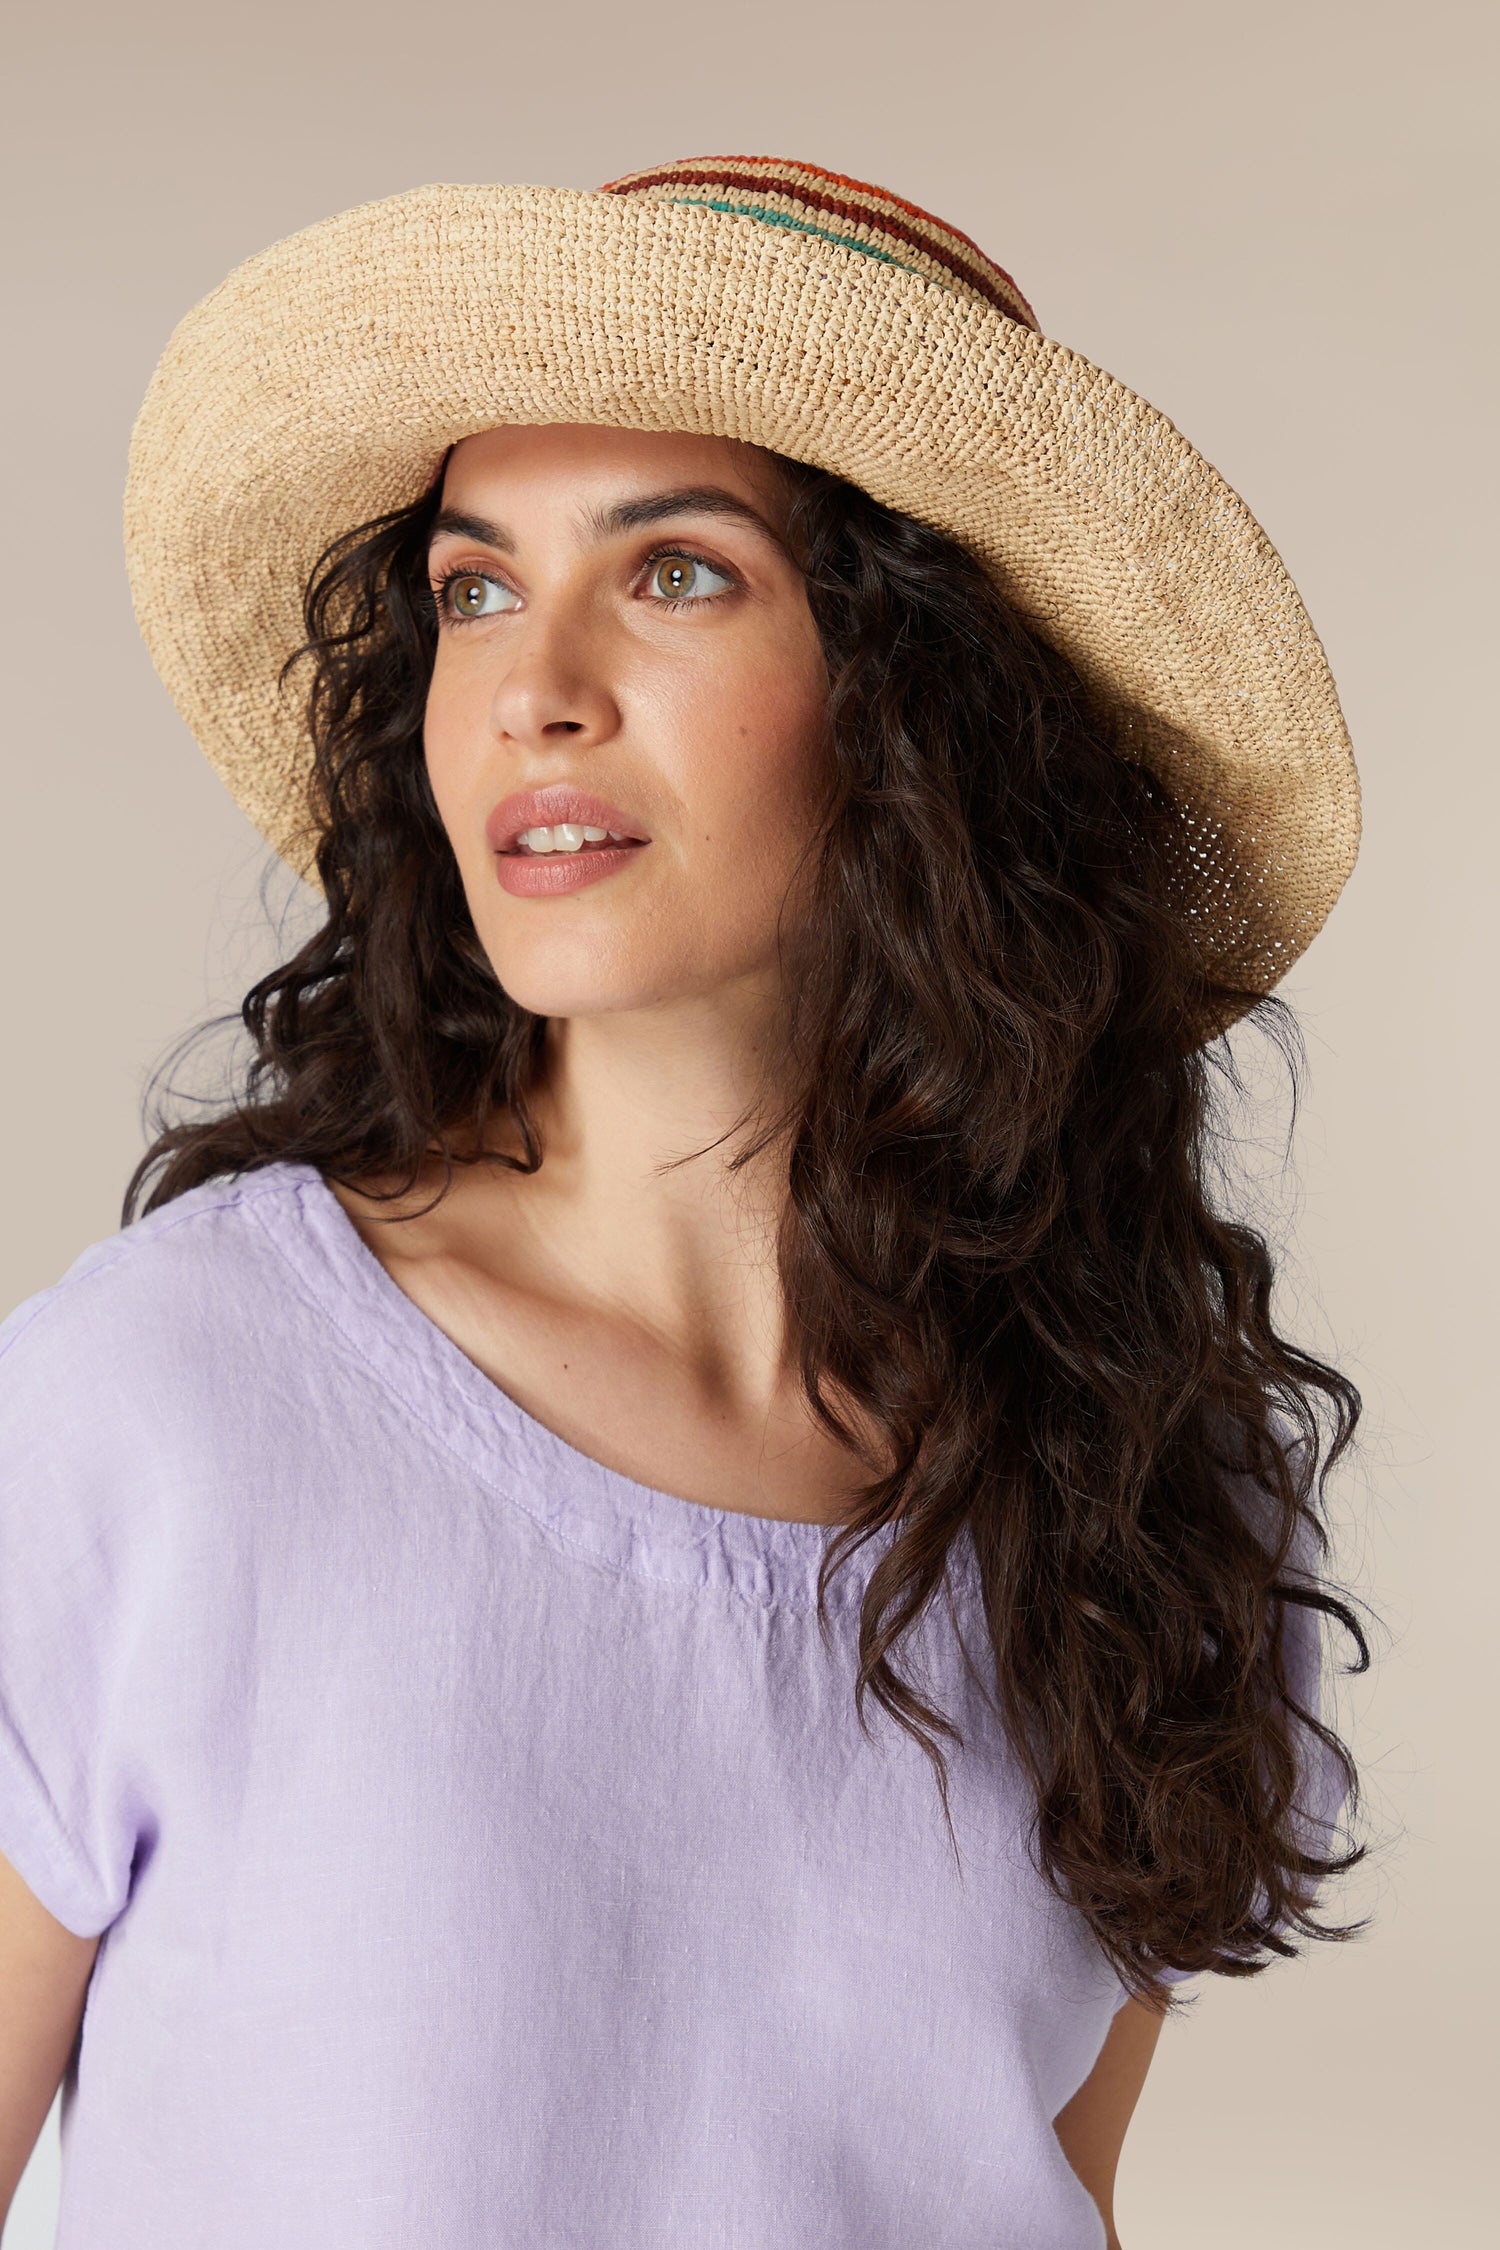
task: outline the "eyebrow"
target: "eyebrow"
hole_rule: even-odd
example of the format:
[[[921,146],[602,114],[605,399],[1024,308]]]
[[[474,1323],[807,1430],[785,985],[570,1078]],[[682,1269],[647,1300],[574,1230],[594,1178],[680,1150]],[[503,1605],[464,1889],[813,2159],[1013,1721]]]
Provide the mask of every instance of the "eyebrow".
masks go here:
[[[587,530],[602,539],[683,514],[715,515],[748,523],[780,549],[784,542],[763,516],[749,503],[717,486],[687,486],[645,495],[588,512],[584,519]],[[462,511],[445,508],[435,517],[430,534],[431,543],[446,534],[474,540],[503,553],[514,552],[516,541],[506,526]]]

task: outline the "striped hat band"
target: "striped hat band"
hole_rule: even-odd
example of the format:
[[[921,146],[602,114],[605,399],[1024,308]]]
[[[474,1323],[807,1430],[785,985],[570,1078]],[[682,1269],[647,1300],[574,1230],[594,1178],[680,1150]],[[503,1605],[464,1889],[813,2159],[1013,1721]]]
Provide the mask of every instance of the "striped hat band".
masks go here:
[[[970,238],[918,207],[882,189],[804,163],[768,158],[730,156],[686,159],[623,176],[606,184],[601,192],[704,207],[816,237],[918,275],[949,289],[978,299],[1038,333],[1035,314],[1010,275],[993,263]]]

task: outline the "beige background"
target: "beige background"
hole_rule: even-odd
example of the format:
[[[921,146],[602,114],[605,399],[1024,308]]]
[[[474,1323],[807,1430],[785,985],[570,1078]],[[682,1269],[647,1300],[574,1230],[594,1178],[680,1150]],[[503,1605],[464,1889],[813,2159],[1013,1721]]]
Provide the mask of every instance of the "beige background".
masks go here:
[[[1243,1117],[1262,1215],[1287,1244],[1283,1321],[1346,1364],[1368,1399],[1366,1446],[1340,1491],[1343,1566],[1382,1612],[1378,1676],[1346,1700],[1384,1845],[1358,1895],[1377,1917],[1367,1940],[1205,1995],[1192,2019],[1169,2027],[1126,2150],[1119,2207],[1127,2250],[1489,2243],[1496,1983],[1493,1969],[1495,1484],[1480,1392],[1494,1355],[1493,689],[1480,664],[1494,649],[1494,199],[1483,156],[1496,79],[1480,6],[1317,0],[1111,0],[1042,5],[761,0],[757,7],[396,5],[98,6],[27,10],[4,147],[12,346],[4,359],[12,533],[5,543],[4,1175],[13,1185],[0,1250],[0,1311],[53,1279],[85,1243],[111,1230],[140,1139],[137,1105],[147,1070],[194,1019],[235,1002],[274,951],[256,891],[266,855],[194,750],[136,640],[120,561],[119,504],[129,426],[155,359],[177,317],[245,254],[335,209],[426,181],[503,179],[587,186],[660,157],[747,151],[799,156],[890,186],[965,229],[1019,278],[1047,331],[1098,360],[1172,415],[1261,516],[1306,597],[1341,686],[1367,790],[1364,855],[1331,924],[1287,982],[1309,1042],[1308,1090],[1284,1171],[1287,1102],[1242,1041],[1262,1096]],[[50,2244],[58,2196],[55,2109],[5,2232],[6,2250]],[[272,878],[272,908],[298,915],[290,878]]]

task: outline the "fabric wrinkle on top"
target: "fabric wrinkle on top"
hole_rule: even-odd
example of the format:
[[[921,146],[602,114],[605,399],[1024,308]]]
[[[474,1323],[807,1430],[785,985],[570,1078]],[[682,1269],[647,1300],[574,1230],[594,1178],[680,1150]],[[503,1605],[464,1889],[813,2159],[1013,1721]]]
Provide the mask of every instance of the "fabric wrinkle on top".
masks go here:
[[[896,1654],[967,1738],[949,1753],[956,1864],[928,1759],[870,1700],[864,1734],[852,1699],[859,1596],[892,1526],[832,1578],[828,1650],[814,1608],[827,1528],[718,1510],[653,1490],[583,1455],[508,1398],[392,1281],[312,1165],[282,1162],[199,1187],[92,1247],[0,1325],[0,1849],[59,1921],[101,1941],[62,2095],[62,2250],[407,2250],[793,2250],[1101,2250],[1102,2222],[1060,2153],[1051,2120],[1091,2069],[1123,1991],[1082,1918],[1053,1895],[1031,1863],[1029,1797],[939,1603]],[[955,1610],[976,1657],[985,1648],[976,1588],[958,1567]]]

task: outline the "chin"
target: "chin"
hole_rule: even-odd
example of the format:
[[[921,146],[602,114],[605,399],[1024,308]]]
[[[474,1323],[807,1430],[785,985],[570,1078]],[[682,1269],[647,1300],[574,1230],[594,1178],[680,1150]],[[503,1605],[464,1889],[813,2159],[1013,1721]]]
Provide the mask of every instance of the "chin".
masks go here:
[[[628,1012],[659,1006],[685,996],[675,979],[629,972],[617,963],[574,964],[559,960],[517,959],[512,952],[495,950],[488,953],[498,981],[511,1001],[535,1015],[554,1019],[579,1018]]]
[[[650,999],[641,999],[632,993],[621,996],[599,987],[582,988],[557,986],[544,983],[516,985],[504,982],[504,990],[514,1002],[534,1015],[552,1020],[577,1020],[634,1012],[651,1004]]]
[[[752,933],[706,928],[702,917],[688,917],[671,930],[662,930],[658,915],[631,929],[527,932],[519,943],[516,929],[480,931],[480,938],[496,979],[513,1002],[537,1016],[558,1019],[616,1015],[730,1000],[738,988],[774,977],[774,949],[759,929]]]
[[[538,1017],[573,1020],[698,1007],[735,1007],[736,996],[748,982],[761,983],[730,966],[717,975],[713,964],[701,960],[653,974],[643,969],[632,972],[622,965],[596,964],[592,971],[569,972],[561,963],[522,962],[491,954],[495,975],[509,999]]]

